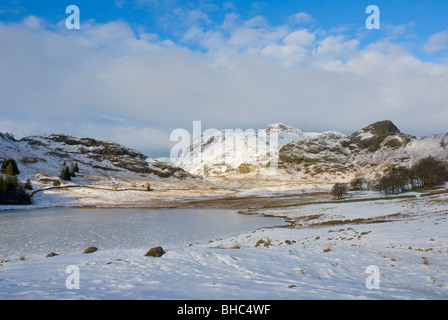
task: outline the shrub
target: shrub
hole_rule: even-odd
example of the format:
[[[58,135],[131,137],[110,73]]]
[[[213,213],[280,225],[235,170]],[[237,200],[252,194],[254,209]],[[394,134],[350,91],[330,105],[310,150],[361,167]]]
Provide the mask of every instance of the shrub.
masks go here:
[[[33,189],[30,179],[28,179],[24,187],[25,189],[29,190],[33,190]]]

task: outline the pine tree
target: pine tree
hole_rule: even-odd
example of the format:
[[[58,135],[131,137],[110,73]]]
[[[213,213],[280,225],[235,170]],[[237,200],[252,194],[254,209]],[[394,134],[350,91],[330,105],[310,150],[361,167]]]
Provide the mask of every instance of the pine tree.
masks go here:
[[[24,186],[20,183],[15,175],[9,175],[5,178],[0,173],[0,204],[31,204],[31,196],[24,190]]]
[[[75,170],[73,165],[69,172],[70,173],[70,177],[76,177],[76,175]]]
[[[20,174],[20,172],[17,165],[16,161],[14,159],[10,159],[11,164],[12,164],[14,175],[16,175]]]
[[[6,157],[3,161],[2,165],[1,170],[2,173],[6,173],[12,175],[16,175],[20,174],[16,161],[13,159],[6,159]],[[9,172],[11,173],[7,173],[8,167],[10,165],[11,165],[11,169],[9,169]]]
[[[6,189],[6,184],[4,179],[2,175],[0,173],[0,203],[5,203],[6,201],[7,196]]]
[[[13,166],[11,162],[10,161],[6,167],[5,172],[8,175],[14,175],[14,171]]]
[[[66,167],[62,170],[60,177],[62,179],[67,181],[71,181],[70,170],[68,166],[64,166]]]
[[[17,177],[14,175],[8,175],[6,179],[5,178],[6,190],[6,201],[12,203],[16,203],[17,201],[17,193],[18,185],[19,185]]]

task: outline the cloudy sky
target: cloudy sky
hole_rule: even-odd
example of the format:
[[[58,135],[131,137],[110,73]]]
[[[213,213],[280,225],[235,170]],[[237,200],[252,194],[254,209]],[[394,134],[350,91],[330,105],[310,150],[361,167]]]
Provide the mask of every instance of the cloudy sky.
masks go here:
[[[98,1],[88,0],[46,1],[1,0],[0,5],[0,132],[12,132],[18,138],[31,134],[62,133],[116,141],[154,157],[167,156],[175,142],[170,142],[170,134],[176,127],[192,131],[193,121],[202,120],[202,129],[261,129],[272,123],[282,122],[305,131],[336,130],[348,134],[378,120],[391,119],[401,131],[419,136],[448,131],[448,0],[357,0],[231,1],[126,0]],[[372,4],[377,5],[380,11],[380,29],[366,29],[366,7]],[[66,25],[68,5],[77,5],[80,11],[80,29],[67,30]]]

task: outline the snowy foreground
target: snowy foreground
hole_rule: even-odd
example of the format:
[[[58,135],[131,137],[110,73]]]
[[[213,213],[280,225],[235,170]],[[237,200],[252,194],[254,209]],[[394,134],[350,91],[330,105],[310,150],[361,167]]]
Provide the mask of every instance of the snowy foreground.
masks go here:
[[[149,248],[135,248],[131,250],[102,250],[89,254],[78,253],[26,260],[0,261],[0,299],[261,299],[448,299],[448,193],[442,193],[424,197],[419,194],[414,198],[315,204],[256,210],[265,214],[286,217],[294,228],[263,228],[230,238],[205,244],[177,247],[163,247],[166,253],[158,258],[143,256]],[[79,270],[79,289],[74,277]]]

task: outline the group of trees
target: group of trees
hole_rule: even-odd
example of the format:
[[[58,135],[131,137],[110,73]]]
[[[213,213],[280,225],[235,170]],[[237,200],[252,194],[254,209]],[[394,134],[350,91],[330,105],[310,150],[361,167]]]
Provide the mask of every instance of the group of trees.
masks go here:
[[[445,183],[448,179],[448,169],[446,164],[442,161],[429,156],[429,157],[422,159],[410,168],[399,167],[392,169],[389,173],[385,175],[378,181],[377,188],[379,191],[383,191],[388,194],[401,192],[419,188],[430,188]]]
[[[384,175],[378,180],[374,186],[375,189],[386,194],[391,194],[421,188],[430,188],[445,183],[448,179],[448,168],[446,163],[430,156],[420,160],[410,168],[400,167],[393,168],[390,172]],[[349,189],[352,190],[362,190],[367,181],[364,178],[360,177],[352,180],[350,184],[340,183],[336,183],[332,188],[331,193],[334,198],[341,199],[345,196]]]
[[[79,173],[78,163],[74,163],[76,164],[71,164],[71,168],[67,165],[65,165],[61,172],[60,177],[62,179],[70,182],[72,177],[76,177],[76,173]]]
[[[16,161],[13,159],[4,159],[0,171],[0,204],[31,204],[31,196],[27,193],[25,189],[32,189],[29,179],[25,185],[24,185],[18,181],[17,174],[20,174]]]

